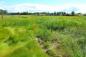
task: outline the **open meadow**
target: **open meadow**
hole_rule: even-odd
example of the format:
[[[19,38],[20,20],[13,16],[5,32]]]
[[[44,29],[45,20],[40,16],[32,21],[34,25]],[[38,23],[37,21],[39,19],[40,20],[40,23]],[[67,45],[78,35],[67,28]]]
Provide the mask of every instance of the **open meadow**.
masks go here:
[[[22,15],[5,15],[2,20],[1,15],[0,18],[0,57],[86,57],[86,16],[38,16]]]

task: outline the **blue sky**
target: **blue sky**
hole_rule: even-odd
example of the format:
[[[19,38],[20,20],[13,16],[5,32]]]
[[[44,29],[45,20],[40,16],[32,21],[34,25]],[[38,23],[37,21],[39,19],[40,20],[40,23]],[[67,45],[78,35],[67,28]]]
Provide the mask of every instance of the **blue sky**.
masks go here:
[[[68,3],[72,4],[75,3],[73,4],[77,3],[75,4],[80,3],[84,4],[83,3],[85,4],[86,2],[86,0],[0,0],[2,3],[2,1],[7,4],[13,4],[26,3],[34,3],[38,4],[36,3],[43,4],[55,5],[59,5]]]
[[[34,11],[38,10],[43,11],[48,11],[50,10],[48,9],[52,9],[49,11],[57,11],[59,10],[60,11],[64,10],[69,11],[71,11],[69,10],[73,8],[74,9],[78,8],[76,9],[80,9],[76,11],[81,12],[86,12],[85,10],[86,10],[85,6],[86,4],[86,0],[0,0],[0,8],[3,9],[7,9],[8,11],[24,11],[22,10],[27,11],[31,10]],[[43,9],[44,10],[41,9],[42,7]],[[16,10],[14,10],[15,8]],[[56,10],[57,8],[58,10]],[[28,8],[29,7],[31,8]],[[32,8],[33,7],[35,8]],[[41,8],[38,8],[39,7]],[[44,9],[45,8],[47,9]],[[18,9],[19,10],[17,10],[17,9]],[[25,10],[26,9],[28,10]],[[35,10],[32,10],[33,9]],[[66,9],[67,9],[68,10],[66,10]]]

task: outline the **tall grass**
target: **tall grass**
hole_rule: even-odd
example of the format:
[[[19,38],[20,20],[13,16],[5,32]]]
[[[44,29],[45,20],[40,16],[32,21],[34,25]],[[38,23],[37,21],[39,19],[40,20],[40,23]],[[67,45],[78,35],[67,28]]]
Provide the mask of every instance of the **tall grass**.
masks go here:
[[[73,16],[75,17],[68,16],[70,17],[64,16],[57,16],[59,17],[55,16],[4,16],[4,18],[2,21],[0,18],[0,57],[86,57],[86,41],[85,43],[86,39],[86,17],[82,16]],[[44,42],[41,45],[39,41],[38,43],[38,39],[42,39],[40,40]],[[46,53],[45,51],[46,49]],[[41,47],[42,46],[44,47]]]

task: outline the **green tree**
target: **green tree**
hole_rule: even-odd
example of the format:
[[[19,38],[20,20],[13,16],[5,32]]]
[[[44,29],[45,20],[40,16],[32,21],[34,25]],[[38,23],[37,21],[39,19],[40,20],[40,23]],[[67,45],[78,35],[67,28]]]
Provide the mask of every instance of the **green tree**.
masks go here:
[[[7,14],[7,11],[5,10],[0,9],[1,20],[2,19],[3,19],[4,14]]]
[[[75,12],[73,10],[71,13],[71,16],[75,16]]]

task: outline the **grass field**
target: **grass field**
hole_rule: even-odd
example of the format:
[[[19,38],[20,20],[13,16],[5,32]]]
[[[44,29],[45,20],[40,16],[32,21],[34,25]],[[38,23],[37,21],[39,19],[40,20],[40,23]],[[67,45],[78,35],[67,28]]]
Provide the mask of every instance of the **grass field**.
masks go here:
[[[0,57],[86,57],[86,17],[84,16],[22,16],[24,15],[20,16],[14,15],[15,16],[8,15],[10,16],[4,16],[4,20],[3,18],[2,20],[0,16]]]

